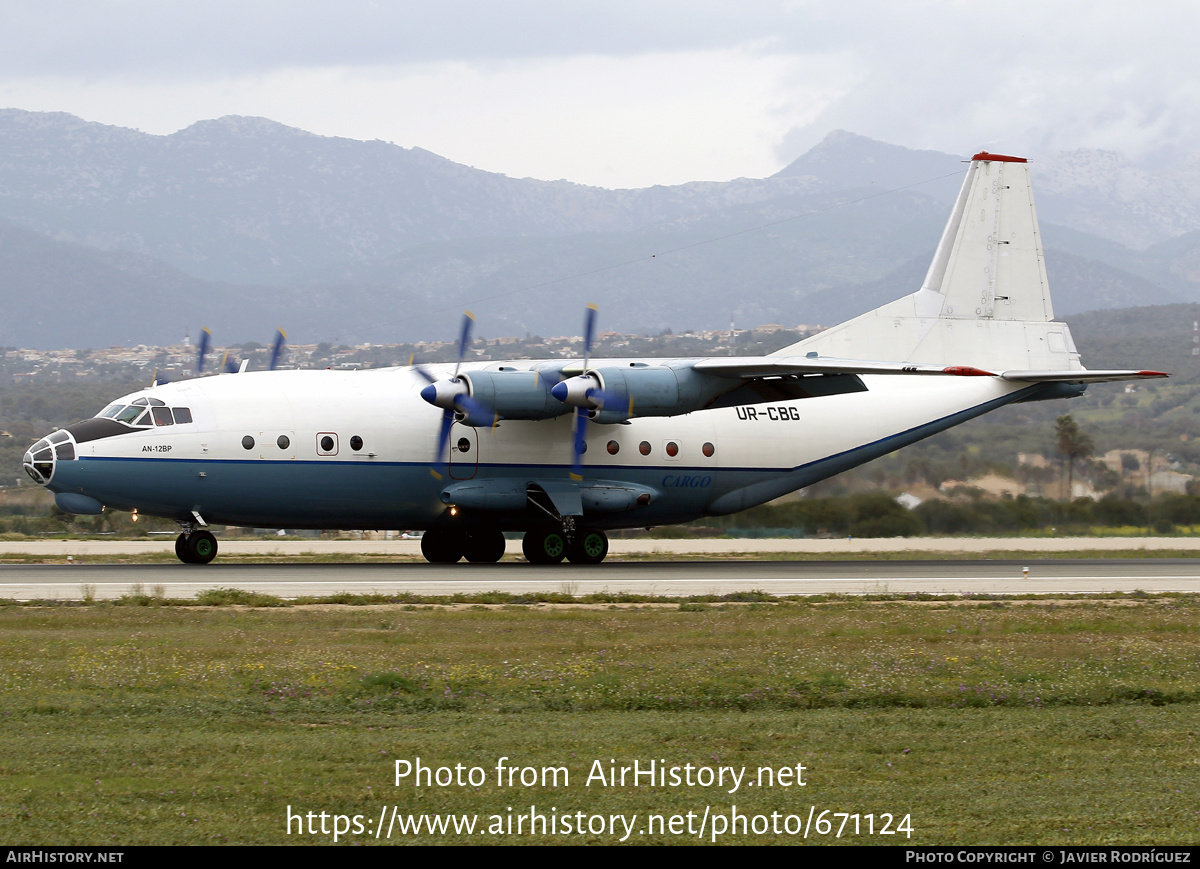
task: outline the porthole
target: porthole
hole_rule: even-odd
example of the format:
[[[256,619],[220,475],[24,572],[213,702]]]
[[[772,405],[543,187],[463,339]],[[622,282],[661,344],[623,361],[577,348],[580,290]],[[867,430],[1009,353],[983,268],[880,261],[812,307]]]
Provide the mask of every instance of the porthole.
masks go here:
[[[457,448],[460,453],[468,453],[471,447],[470,439],[463,437],[457,441]]]
[[[666,454],[670,457],[676,457],[679,452],[679,447],[677,443],[672,440],[665,445]]]
[[[320,438],[320,450],[328,454],[334,450],[335,444],[333,437],[329,435],[325,435]]]
[[[651,451],[651,447],[650,443],[646,441],[642,441],[639,445],[639,450],[642,455],[646,456],[650,455]]]
[[[620,447],[619,443],[614,440],[610,440],[607,444],[607,450],[609,454],[614,455],[618,454]]]
[[[350,445],[353,451],[360,451],[363,446],[363,439],[359,436],[356,435],[351,437],[350,441]]]
[[[253,449],[255,445],[255,441],[253,437],[249,435],[247,435],[242,438],[241,443],[245,450],[249,450]]]
[[[705,442],[702,447],[702,452],[705,457],[711,457],[715,454],[715,449],[714,445],[710,442]]]
[[[286,450],[290,445],[290,440],[288,436],[284,435],[280,435],[277,439],[277,443],[278,447],[282,450]]]

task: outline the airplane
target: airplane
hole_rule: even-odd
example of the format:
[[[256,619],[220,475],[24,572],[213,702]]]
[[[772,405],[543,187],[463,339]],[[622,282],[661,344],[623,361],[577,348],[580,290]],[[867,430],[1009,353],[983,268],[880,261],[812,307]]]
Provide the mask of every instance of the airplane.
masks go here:
[[[115,400],[94,417],[52,432],[24,454],[23,469],[69,514],[96,514],[107,508],[176,519],[181,528],[175,551],[184,564],[209,564],[219,548],[209,525],[329,529],[423,529],[421,552],[433,563],[496,562],[505,554],[505,532],[522,532],[524,557],[536,564],[603,562],[608,550],[608,531],[686,522],[740,511],[785,495],[1008,404],[1080,396],[1089,383],[1169,376],[1150,370],[1086,370],[1066,325],[1054,320],[1027,160],[984,152],[974,155],[923,284],[916,292],[763,357],[590,359],[596,309],[586,312],[583,359],[465,361],[472,320],[464,320],[457,363],[362,370],[250,370],[156,385]]]

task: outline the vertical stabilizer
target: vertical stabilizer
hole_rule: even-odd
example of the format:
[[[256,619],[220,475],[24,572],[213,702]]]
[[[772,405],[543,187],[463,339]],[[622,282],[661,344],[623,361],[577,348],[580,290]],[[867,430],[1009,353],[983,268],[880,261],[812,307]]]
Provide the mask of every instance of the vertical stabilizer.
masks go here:
[[[1027,163],[1024,159],[979,153],[974,158],[921,290],[942,295],[941,316],[963,319],[990,319],[1051,321],[1053,314]]]
[[[1081,367],[1066,325],[1053,322],[1053,312],[1027,161],[1021,158],[980,153],[972,158],[963,185],[920,290],[778,352],[782,355],[816,354],[844,358],[971,366],[993,369],[1077,369]]]

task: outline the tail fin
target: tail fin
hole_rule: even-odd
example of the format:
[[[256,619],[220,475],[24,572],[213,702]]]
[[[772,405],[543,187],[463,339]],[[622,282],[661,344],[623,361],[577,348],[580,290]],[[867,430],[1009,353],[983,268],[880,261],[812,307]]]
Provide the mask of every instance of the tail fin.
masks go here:
[[[1054,321],[1027,161],[1022,158],[980,153],[973,157],[960,192],[921,289],[916,292],[777,352],[781,355],[794,356],[812,354],[854,359],[969,366],[993,370],[1016,369],[1076,370],[1082,368],[1067,326]]]

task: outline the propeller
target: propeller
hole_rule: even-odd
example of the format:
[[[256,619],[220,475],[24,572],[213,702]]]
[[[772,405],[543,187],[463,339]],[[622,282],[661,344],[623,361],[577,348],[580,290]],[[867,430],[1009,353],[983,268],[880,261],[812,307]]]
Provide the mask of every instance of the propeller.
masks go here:
[[[276,332],[272,348],[269,367],[269,370],[274,370],[280,358],[287,339],[287,335],[280,327]]]
[[[227,349],[222,360],[221,368],[224,373],[237,373],[239,370],[239,364],[236,358],[232,356]]]
[[[197,360],[196,372],[197,376],[202,374],[205,362],[205,358],[210,348],[212,337],[212,333],[207,327],[203,327],[200,333]]]
[[[591,408],[589,390],[585,388],[581,393],[578,389],[579,382],[586,378],[570,378],[554,385],[550,391],[555,399],[575,406],[572,422],[572,446],[574,458],[570,475],[572,479],[582,480],[583,455],[586,450],[586,432]],[[598,309],[596,305],[589,303],[585,310],[583,337],[583,371],[587,371],[594,337],[595,321]],[[575,401],[568,401],[569,398],[579,398]]]
[[[572,479],[582,479],[583,454],[586,450],[586,431],[588,423],[595,412],[607,409],[614,410],[622,407],[626,415],[632,415],[632,400],[629,396],[603,389],[599,378],[588,370],[595,331],[595,323],[598,310],[596,305],[590,303],[585,311],[584,332],[584,353],[583,368],[584,374],[561,381],[551,388],[550,393],[557,400],[575,407],[573,422],[573,447],[574,459],[571,474]]]
[[[459,377],[459,370],[470,342],[474,316],[470,311],[466,311],[460,333],[458,354],[453,376],[447,380],[437,378],[421,365],[411,363],[413,369],[429,383],[420,393],[421,397],[428,402],[443,409],[434,467],[430,471],[436,478],[441,479],[446,460],[450,427],[457,420],[474,427],[494,427],[501,419],[490,407],[470,396],[468,384]]]

